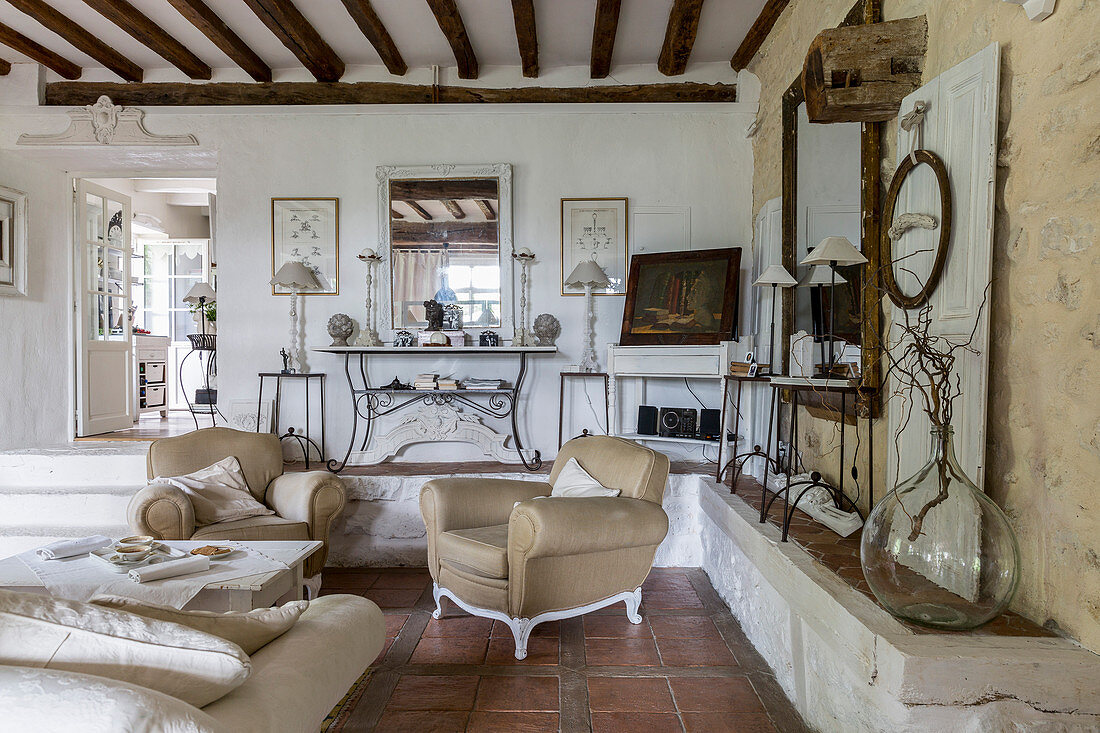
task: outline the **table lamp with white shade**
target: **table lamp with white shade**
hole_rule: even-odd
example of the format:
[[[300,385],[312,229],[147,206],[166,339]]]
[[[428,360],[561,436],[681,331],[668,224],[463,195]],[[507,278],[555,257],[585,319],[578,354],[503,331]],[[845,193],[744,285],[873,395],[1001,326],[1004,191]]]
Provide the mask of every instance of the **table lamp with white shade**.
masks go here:
[[[300,367],[300,354],[298,346],[298,328],[297,297],[300,292],[306,290],[316,290],[322,287],[315,274],[300,261],[288,261],[282,265],[271,280],[269,284],[280,286],[290,290],[290,325],[289,330],[290,342],[290,365],[293,369],[296,363]]]
[[[600,371],[594,347],[594,301],[592,292],[595,287],[608,288],[611,284],[604,270],[593,260],[584,260],[577,264],[564,283],[567,287],[584,287],[586,308],[585,327],[585,346],[579,366],[579,372],[595,372]]]
[[[815,265],[798,281],[798,287],[806,287],[813,288],[813,295],[817,298],[819,314],[823,311],[821,296],[821,289],[832,284],[844,284],[848,281],[827,265]],[[815,331],[814,336],[820,341],[821,363],[824,367],[828,362],[825,355],[825,335],[822,328],[821,331]]]
[[[771,372],[775,374],[777,365],[774,358],[775,310],[777,295],[777,288],[781,287],[785,288],[795,286],[797,281],[782,265],[774,264],[768,266],[752,284],[756,287],[762,287],[769,284],[772,288],[771,323],[769,334],[769,352],[768,356],[771,363]]]
[[[183,298],[183,302],[193,305],[198,304],[198,312],[200,320],[200,326],[204,336],[206,333],[206,325],[207,321],[206,316],[205,305],[209,302],[215,302],[216,298],[216,293],[212,287],[206,282],[199,282],[192,286]]]
[[[835,284],[838,276],[835,272],[836,266],[848,266],[868,263],[867,258],[844,236],[831,236],[825,238],[802,259],[800,264],[807,265],[828,265],[830,269],[830,305],[828,363],[823,363],[822,368],[825,374],[832,373],[835,356],[833,352],[833,346],[835,322]]]

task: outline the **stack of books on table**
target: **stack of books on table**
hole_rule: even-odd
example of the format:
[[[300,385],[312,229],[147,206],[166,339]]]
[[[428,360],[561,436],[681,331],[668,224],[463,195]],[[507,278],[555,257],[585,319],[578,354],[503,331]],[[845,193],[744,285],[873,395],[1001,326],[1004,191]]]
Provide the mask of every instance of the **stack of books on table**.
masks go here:
[[[459,388],[458,381],[453,378],[439,378],[436,383],[439,390],[456,390]]]
[[[465,388],[469,390],[495,390],[502,389],[504,385],[503,380],[497,379],[466,379],[463,383]]]
[[[435,390],[437,374],[418,374],[413,385],[415,390]]]

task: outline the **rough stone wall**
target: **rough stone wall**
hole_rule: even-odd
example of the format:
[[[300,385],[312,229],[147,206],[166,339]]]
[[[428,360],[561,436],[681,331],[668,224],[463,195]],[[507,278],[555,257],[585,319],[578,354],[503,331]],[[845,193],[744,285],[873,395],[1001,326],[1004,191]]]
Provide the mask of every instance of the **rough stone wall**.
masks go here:
[[[882,0],[885,21],[926,14],[930,26],[924,79],[929,80],[997,40],[1002,52],[991,325],[991,361],[986,480],[986,491],[1006,510],[1018,534],[1023,562],[1022,577],[1014,608],[1030,618],[1063,631],[1094,651],[1100,651],[1100,402],[1095,386],[1100,380],[1100,248],[1095,246],[1100,223],[1100,7],[1098,0],[1059,0],[1054,15],[1039,24],[1028,20],[1019,6],[997,0]],[[820,30],[841,23],[853,0],[793,0],[748,69],[761,79],[759,128],[754,138],[754,210],[781,193],[781,94],[800,71],[808,45]],[[803,416],[801,441],[808,463],[834,474],[836,433],[833,424]],[[885,419],[876,427],[876,494],[882,496],[886,445]],[[884,134],[884,187],[894,171],[896,126],[890,123]]]

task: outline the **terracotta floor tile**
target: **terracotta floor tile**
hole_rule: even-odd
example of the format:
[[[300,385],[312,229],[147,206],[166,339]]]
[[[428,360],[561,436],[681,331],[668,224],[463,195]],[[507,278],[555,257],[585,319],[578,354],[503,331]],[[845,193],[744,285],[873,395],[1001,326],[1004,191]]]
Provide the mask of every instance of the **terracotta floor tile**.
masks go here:
[[[704,605],[694,590],[658,590],[648,594],[643,593],[642,602],[643,607],[654,609],[703,609]]]
[[[390,639],[396,637],[409,617],[409,614],[385,614],[384,617],[386,628],[386,637]]]
[[[642,731],[646,733],[682,733],[683,729],[678,716],[672,713],[601,713],[595,712],[591,715],[593,733],[628,733]]]
[[[410,608],[414,606],[423,591],[414,589],[382,589],[372,588],[360,594],[373,601],[381,608]]]
[[[411,664],[480,664],[485,660],[488,641],[484,639],[453,637],[433,637],[420,639],[410,659]]]
[[[560,634],[560,621],[550,621],[536,626],[531,633],[530,638],[558,638]],[[493,621],[491,636],[496,637],[512,637],[512,632],[508,625],[501,621]]]
[[[476,710],[519,712],[558,712],[560,708],[559,695],[559,677],[491,676],[483,676],[479,685],[477,699],[474,706]]]
[[[386,710],[462,710],[467,711],[473,708],[478,688],[479,678],[474,675],[453,676],[449,675],[402,675],[390,698]]]
[[[374,730],[387,733],[464,733],[470,713],[453,711],[444,712],[436,711],[391,711],[387,709]]]
[[[431,581],[430,575],[426,572],[414,572],[380,573],[371,587],[383,589],[412,589],[423,590]]]
[[[624,602],[621,601],[609,606],[598,609],[589,613],[588,615],[620,615],[625,616],[626,611]],[[643,592],[643,604],[644,602],[645,595]]]
[[[379,664],[383,660],[389,649],[392,646],[393,640],[392,638],[386,638],[383,646],[381,650],[378,655],[372,663],[372,666]]]
[[[653,615],[649,620],[655,637],[659,639],[666,638],[690,638],[709,639],[721,644],[721,637],[717,628],[708,616],[671,616]]]
[[[660,662],[654,642],[650,639],[585,639],[586,662],[588,666],[658,666]]]
[[[559,715],[555,713],[505,712],[496,712],[476,711],[471,714],[466,733],[557,733],[559,729]]]
[[[325,570],[322,576],[322,589],[341,589],[364,590],[370,587],[378,578],[378,573],[354,571],[334,573]]]
[[[668,680],[659,678],[589,677],[588,682],[590,709],[594,712],[635,712],[658,713],[677,712],[670,692]]]
[[[682,717],[685,730],[689,733],[776,733],[776,729],[766,714],[762,713],[684,713]]]
[[[721,712],[764,713],[766,709],[748,679],[744,677],[714,678],[684,678],[670,678],[670,685],[679,712],[698,712],[717,713]]]
[[[451,616],[438,619],[430,619],[421,637],[467,637],[488,638],[490,630],[493,624],[493,620],[470,616]]]
[[[706,639],[675,639],[666,638],[658,640],[662,663],[666,666],[679,667],[702,666],[737,666],[737,660],[723,642]]]
[[[645,619],[639,624],[632,624],[625,616],[612,616],[588,615],[583,618],[583,630],[586,638],[651,638],[652,634]]]
[[[490,639],[486,663],[501,665],[554,665],[559,664],[560,654],[560,643],[558,638],[529,638],[527,647],[528,655],[524,660],[517,660],[514,655],[515,647],[514,639],[510,636]]]

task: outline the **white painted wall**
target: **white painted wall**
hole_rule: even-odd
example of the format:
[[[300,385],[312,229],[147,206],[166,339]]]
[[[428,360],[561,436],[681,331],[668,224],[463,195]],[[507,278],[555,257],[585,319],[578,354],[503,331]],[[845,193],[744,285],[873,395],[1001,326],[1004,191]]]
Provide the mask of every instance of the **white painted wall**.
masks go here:
[[[192,132],[203,146],[193,164],[197,169],[217,160],[219,261],[219,397],[225,408],[232,399],[256,399],[256,372],[277,369],[287,330],[288,298],[270,296],[270,198],[276,196],[339,196],[341,217],[340,296],[308,296],[301,311],[307,348],[328,344],[326,320],[339,311],[363,320],[363,271],[354,254],[376,241],[376,165],[401,164],[507,162],[513,164],[515,243],[532,249],[538,258],[532,269],[532,313],[553,312],[564,324],[558,357],[535,359],[528,377],[521,429],[527,444],[552,457],[557,443],[558,370],[580,357],[583,297],[560,297],[559,198],[575,196],[628,196],[631,206],[691,206],[693,248],[743,246],[746,269],[751,232],[751,148],[744,135],[756,104],[731,105],[458,109],[358,108],[337,111],[219,110],[211,114],[185,110],[150,110],[146,122],[153,132]],[[513,361],[491,358],[467,361],[391,358],[370,371],[375,383],[427,371],[513,375]],[[328,355],[308,354],[309,368],[328,372],[328,437],[330,453],[346,449],[351,424],[347,389],[339,360]],[[134,156],[99,148],[95,151],[36,153],[42,161],[102,177],[124,175]],[[0,107],[0,148],[13,149],[19,133],[63,129],[66,118],[56,110]],[[624,298],[599,298],[597,349],[618,339]],[[471,446],[429,446],[409,448],[404,458],[414,460],[478,458]],[[23,434],[0,445],[25,447],[66,438],[53,427],[48,434]],[[177,173],[188,165],[185,150],[160,156],[160,173]],[[67,233],[55,224],[46,243],[54,257],[68,249]],[[573,433],[594,425],[583,399],[578,397]],[[67,367],[67,344],[58,339],[50,343],[48,358]],[[155,154],[139,161],[145,173],[158,169]],[[50,273],[68,279],[66,264],[52,261]],[[56,390],[69,378],[59,370],[49,381]],[[293,419],[296,396],[292,390],[283,399]],[[602,419],[598,386],[588,387]],[[7,433],[7,414],[0,417],[0,434]],[[686,391],[676,404],[694,405]],[[26,331],[35,330],[37,316],[27,320]],[[51,178],[63,192],[63,176]]]

